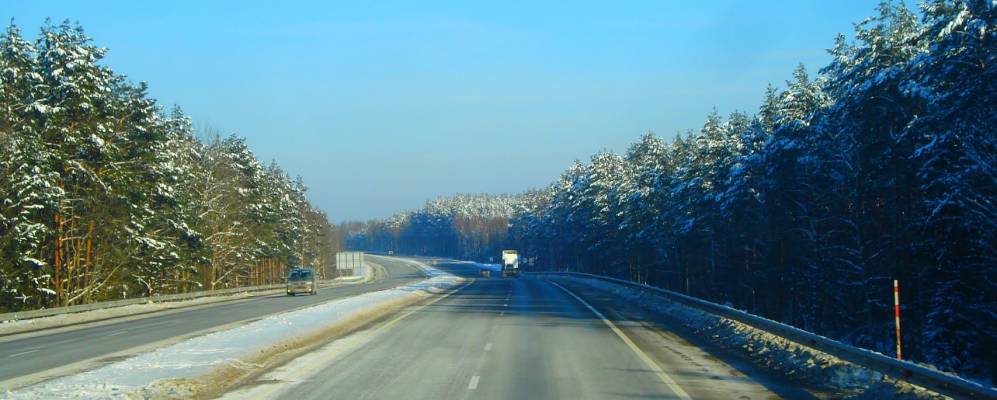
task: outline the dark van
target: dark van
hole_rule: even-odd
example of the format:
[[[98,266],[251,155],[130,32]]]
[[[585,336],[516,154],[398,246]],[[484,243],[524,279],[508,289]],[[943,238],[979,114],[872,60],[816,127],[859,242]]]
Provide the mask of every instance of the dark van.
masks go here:
[[[290,271],[287,278],[286,289],[288,296],[293,296],[299,293],[307,293],[311,295],[317,294],[318,285],[317,284],[315,271],[311,268],[295,268]]]

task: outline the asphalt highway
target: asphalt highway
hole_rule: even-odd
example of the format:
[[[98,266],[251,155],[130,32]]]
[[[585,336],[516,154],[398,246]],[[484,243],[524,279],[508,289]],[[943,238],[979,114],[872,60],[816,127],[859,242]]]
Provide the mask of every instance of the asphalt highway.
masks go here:
[[[605,294],[582,285],[531,278],[478,278],[478,268],[468,263],[440,263],[436,267],[476,280],[439,301],[409,309],[396,318],[333,342],[230,393],[226,398],[348,399],[624,399],[647,398],[668,399],[745,399],[812,398],[806,391],[696,340],[687,340],[662,321]]]

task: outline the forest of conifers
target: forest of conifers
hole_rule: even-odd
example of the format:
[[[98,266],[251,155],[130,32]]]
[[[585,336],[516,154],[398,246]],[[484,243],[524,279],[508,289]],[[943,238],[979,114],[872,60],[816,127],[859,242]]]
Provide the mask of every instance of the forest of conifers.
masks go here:
[[[342,240],[325,214],[306,201],[304,183],[291,178],[275,164],[261,165],[242,138],[213,136],[202,142],[195,137],[190,120],[177,107],[164,111],[146,92],[146,84],[134,84],[100,63],[106,51],[90,42],[80,27],[64,24],[44,26],[34,41],[27,41],[13,24],[0,38],[0,312],[81,304],[103,300],[282,282],[284,267],[304,264],[329,270]]]
[[[834,60],[812,78],[801,65],[782,89],[768,88],[756,113],[709,114],[702,128],[667,141],[648,133],[621,155],[601,151],[586,162],[575,162],[549,187],[517,196],[468,195],[431,201],[422,209],[399,214],[386,220],[345,225],[350,248],[445,256],[486,261],[507,247],[537,261],[530,268],[586,271],[637,280],[732,306],[856,345],[894,354],[893,279],[901,283],[904,356],[979,379],[993,381],[997,354],[997,46],[997,7],[990,1],[927,1],[918,12],[901,4],[883,3],[875,16],[856,25],[854,41],[839,35],[830,52]]]

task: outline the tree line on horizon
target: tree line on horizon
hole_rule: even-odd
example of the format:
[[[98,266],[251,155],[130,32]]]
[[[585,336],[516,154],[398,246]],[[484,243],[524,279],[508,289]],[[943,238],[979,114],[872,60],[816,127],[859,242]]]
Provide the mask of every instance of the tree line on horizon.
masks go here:
[[[106,50],[94,45],[79,25],[45,23],[35,41],[26,40],[12,23],[0,38],[0,312],[74,305],[105,300],[282,282],[285,267],[310,265],[333,272],[334,252],[342,248],[343,237],[323,213],[306,200],[304,183],[287,175],[276,163],[261,164],[241,137],[216,135],[203,142],[196,137],[190,120],[178,106],[165,111],[148,95],[145,83],[133,84],[101,63]]]
[[[421,209],[398,213],[384,220],[342,222],[341,228],[346,238],[347,248],[417,255],[444,255],[456,258],[487,261],[497,255],[509,241],[508,226],[511,216],[527,212],[531,209],[526,194],[508,195],[474,194],[460,194],[450,197],[443,197],[428,201]]]
[[[769,86],[757,113],[708,114],[703,127],[668,140],[646,133],[622,155],[602,151],[586,162],[574,162],[550,187],[516,196],[465,195],[429,202],[425,207],[384,220],[344,225],[350,248],[488,260],[507,247],[538,260],[534,268],[583,271],[635,280],[725,304],[845,342],[891,355],[895,352],[892,281],[900,280],[904,357],[993,383],[997,352],[997,131],[997,6],[987,1],[936,0],[923,3],[919,13],[898,2],[882,2],[876,15],[855,25],[855,41],[839,35],[829,51],[834,60],[813,77],[800,65],[782,90]]]

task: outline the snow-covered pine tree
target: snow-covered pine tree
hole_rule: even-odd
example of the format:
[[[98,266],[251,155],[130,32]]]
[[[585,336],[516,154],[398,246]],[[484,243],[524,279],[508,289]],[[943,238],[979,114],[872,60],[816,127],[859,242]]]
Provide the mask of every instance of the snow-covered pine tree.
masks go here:
[[[116,253],[112,246],[97,242],[96,227],[120,226],[106,214],[99,216],[97,212],[109,212],[105,205],[114,198],[106,174],[117,172],[101,169],[119,156],[115,140],[118,133],[111,124],[115,84],[121,80],[109,69],[98,64],[106,49],[94,46],[81,27],[65,23],[44,26],[35,44],[37,52],[37,72],[41,79],[43,89],[35,103],[39,133],[48,148],[53,149],[53,168],[59,175],[59,187],[67,192],[50,224],[55,233],[50,255],[55,294],[51,304],[57,306],[79,302],[94,283],[111,279],[126,262],[127,254]],[[95,260],[104,260],[104,265],[98,264]]]
[[[925,113],[923,103],[902,95],[899,85],[906,80],[902,68],[924,48],[916,39],[920,28],[915,15],[902,4],[885,1],[879,5],[879,14],[856,25],[857,44],[851,45],[839,40],[832,52],[835,60],[824,71],[827,77],[824,89],[837,100],[827,113],[819,130],[833,140],[819,144],[825,149],[830,148],[837,154],[852,154],[827,165],[842,173],[845,181],[853,182],[850,188],[843,188],[830,196],[838,196],[839,203],[830,207],[847,211],[847,217],[836,213],[835,218],[856,224],[837,228],[849,230],[836,254],[825,254],[829,258],[843,257],[838,264],[845,302],[855,311],[843,317],[850,340],[864,346],[885,350],[894,344],[877,333],[889,328],[891,322],[879,316],[878,311],[889,307],[892,300],[887,289],[893,279],[914,283],[919,275],[912,261],[911,237],[916,183],[910,157],[913,151],[913,137],[905,130],[912,120]],[[917,310],[921,301],[914,289],[904,302]],[[909,326],[919,326],[920,314],[912,312],[904,314]],[[917,356],[918,347],[916,341],[908,339],[910,356]],[[839,197],[850,189],[852,200]],[[828,151],[826,158],[835,156]],[[834,174],[825,176],[833,180]]]
[[[933,1],[924,6],[926,28],[919,36],[931,46],[911,61],[903,72],[909,76],[898,85],[902,95],[926,103],[925,112],[913,120],[905,132],[917,146],[910,156],[919,186],[912,189],[918,193],[914,209],[912,261],[921,267],[916,289],[924,301],[918,305],[926,315],[918,335],[924,349],[919,349],[925,360],[946,370],[997,380],[994,363],[997,358],[997,283],[993,280],[997,273],[997,155],[997,113],[994,106],[997,102],[997,6],[991,1]]]
[[[41,88],[40,79],[35,72],[36,66],[34,46],[22,38],[19,28],[11,24],[0,39],[0,191],[0,286],[0,309],[13,310],[46,306],[53,292],[46,247],[52,233],[48,223],[63,198],[63,191],[57,187],[58,176],[51,168],[50,155],[38,134],[34,105],[37,91]]]

